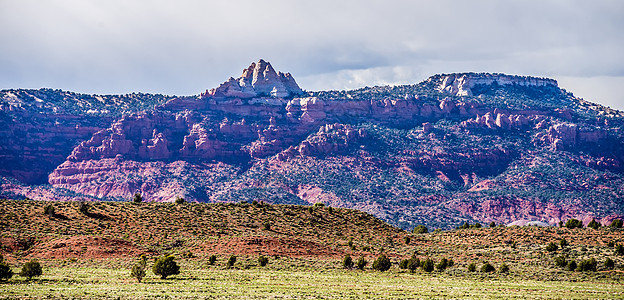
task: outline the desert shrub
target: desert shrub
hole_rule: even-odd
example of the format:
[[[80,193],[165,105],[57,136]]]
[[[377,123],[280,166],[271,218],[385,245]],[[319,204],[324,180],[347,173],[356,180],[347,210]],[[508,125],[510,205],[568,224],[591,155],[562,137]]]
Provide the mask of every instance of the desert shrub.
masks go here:
[[[568,241],[564,238],[562,238],[559,243],[562,249],[567,246],[569,245]]]
[[[589,228],[595,229],[595,230],[599,229],[602,225],[599,223],[594,219],[591,219],[593,220],[589,222],[587,226]]]
[[[50,217],[54,217],[55,213],[55,206],[54,208],[53,204],[48,204],[44,206],[44,214],[49,216]]]
[[[258,264],[263,267],[267,265],[269,261],[268,258],[262,255],[258,257]]]
[[[407,269],[409,264],[409,259],[404,259],[400,261],[399,266],[400,269]]]
[[[328,207],[328,211],[331,215],[334,211],[333,207],[329,206]]]
[[[607,245],[609,247],[614,247],[615,245],[615,241],[612,240],[608,242]]]
[[[78,202],[78,211],[81,213],[85,215],[88,215],[90,210],[90,206],[87,202],[83,201],[79,201],[81,202]]]
[[[228,258],[227,265],[229,268],[233,267],[236,261],[237,257],[234,255],[232,255]]]
[[[492,221],[489,225],[490,228],[492,228],[496,227],[496,223]]]
[[[263,224],[263,229],[269,231],[271,230],[271,223],[269,221],[265,221]]]
[[[438,264],[436,264],[436,269],[440,270],[441,271],[445,270],[445,269],[454,265],[454,263],[452,259],[442,258]]]
[[[558,250],[558,246],[553,242],[551,242],[546,246],[546,250],[549,252],[553,252]]]
[[[578,270],[581,271],[596,271],[597,269],[597,262],[594,258],[590,258],[582,261],[578,264]]]
[[[615,254],[618,255],[624,255],[624,246],[620,245],[622,244],[617,244],[615,247]]]
[[[604,268],[608,270],[610,270],[614,269],[615,265],[614,261],[611,258],[607,258],[604,263]]]
[[[27,279],[29,280],[33,278],[31,277],[34,277],[42,275],[42,268],[39,262],[35,260],[32,260],[24,264],[19,274],[20,276],[29,278]]]
[[[253,200],[252,203],[253,206],[258,206],[258,204],[259,204],[257,200]]]
[[[143,201],[143,199],[141,193],[137,192],[136,192],[133,197],[132,200],[133,203],[142,203]]]
[[[321,202],[317,202],[313,205],[315,209],[316,208],[321,208],[325,206],[325,204]]]
[[[461,225],[456,228],[458,229],[466,229],[470,228],[470,226],[468,222],[467,221],[465,222]]]
[[[413,229],[413,233],[417,234],[421,234],[428,233],[428,230],[426,226],[422,225],[418,225]]]
[[[624,224],[623,220],[619,219],[614,219],[609,226],[613,228],[622,228]]]
[[[185,252],[184,252],[182,256],[185,258],[193,258],[196,256],[189,250]]]
[[[559,221],[558,225],[559,225],[560,228],[563,228],[564,226],[564,222],[563,221]]]
[[[179,267],[175,261],[175,258],[172,254],[167,256],[163,256],[157,259],[152,268],[152,272],[156,275],[160,275],[161,279],[165,279],[169,276],[179,274]]]
[[[4,281],[9,279],[13,276],[13,272],[8,264],[8,263],[5,262],[3,257],[4,256],[0,255],[0,281]]]
[[[390,259],[383,254],[382,254],[378,256],[378,257],[373,263],[372,268],[379,271],[386,271],[391,267],[391,263]]]
[[[482,228],[482,225],[479,223],[474,223],[476,224],[470,225],[470,228],[475,228],[479,229],[477,228]]]
[[[405,239],[404,240],[406,245],[409,245],[410,241],[411,243],[411,238],[409,236],[405,236]]]
[[[176,197],[175,202],[177,204],[181,204],[185,203],[185,199],[181,197]]]
[[[367,263],[368,263],[364,257],[362,256],[360,256],[356,262],[356,267],[361,270],[363,270]]]
[[[355,251],[356,249],[355,244],[354,246],[353,240],[351,237],[348,242],[348,245],[351,250]]]
[[[572,260],[567,263],[566,268],[568,271],[572,271],[576,270],[577,266],[577,263],[573,260]]]
[[[311,206],[309,208],[308,206],[308,211],[311,215],[314,211],[314,210],[312,206]]]
[[[493,272],[495,271],[495,267],[488,262],[486,262],[482,265],[481,269],[481,272],[486,273]]]
[[[349,269],[353,268],[354,263],[350,255],[348,254],[347,253],[343,259],[343,267]]]
[[[131,270],[131,276],[132,278],[136,278],[139,283],[140,283],[146,274],[146,269],[147,259],[145,255],[141,255],[140,260],[136,263],[133,266]]]
[[[427,258],[427,259],[421,262],[421,267],[423,271],[428,272],[432,272],[434,269],[435,265],[433,261],[429,258]]]
[[[499,268],[499,272],[502,273],[508,273],[509,271],[509,267],[506,263],[502,263],[500,267]]]
[[[469,272],[475,272],[476,270],[476,263],[472,262],[474,263],[470,263],[467,268]]]
[[[577,228],[583,228],[583,224],[580,220],[572,218],[573,219],[569,219],[565,224],[565,228],[566,227],[570,229]]]
[[[208,260],[208,264],[210,265],[214,265],[217,259],[216,255],[211,255]]]
[[[567,261],[565,256],[564,255],[560,255],[560,256],[555,257],[554,262],[556,266],[561,267],[565,267],[567,265]]]

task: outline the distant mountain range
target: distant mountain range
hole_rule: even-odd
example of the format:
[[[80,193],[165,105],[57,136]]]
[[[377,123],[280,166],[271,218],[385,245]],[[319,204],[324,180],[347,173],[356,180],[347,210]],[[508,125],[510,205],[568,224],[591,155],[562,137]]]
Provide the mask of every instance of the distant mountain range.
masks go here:
[[[593,218],[606,223],[624,214],[624,113],[586,101],[558,87],[554,79],[499,74],[473,73],[435,75],[416,85],[368,87],[349,91],[303,91],[289,73],[276,72],[269,63],[261,60],[244,69],[242,75],[200,95],[185,97],[145,94],[110,95],[88,95],[49,89],[0,91],[0,177],[0,198],[22,199],[95,200],[128,200],[137,191],[148,201],[172,201],[177,197],[203,202],[233,202],[259,200],[273,203],[306,204],[321,202],[332,206],[360,209],[407,230],[418,224],[439,228],[452,228],[464,222],[499,223],[538,221],[555,224],[573,217],[589,222]]]

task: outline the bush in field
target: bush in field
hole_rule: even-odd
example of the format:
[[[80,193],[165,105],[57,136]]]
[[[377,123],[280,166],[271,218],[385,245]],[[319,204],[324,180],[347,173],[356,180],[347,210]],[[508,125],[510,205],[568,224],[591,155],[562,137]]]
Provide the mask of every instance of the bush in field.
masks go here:
[[[554,260],[555,265],[559,267],[566,267],[567,263],[566,257],[563,255],[559,255],[561,256],[557,256]]]
[[[33,278],[31,277],[34,277],[42,275],[42,268],[40,264],[40,263],[35,260],[30,260],[32,261],[27,262],[22,268],[19,274],[20,276],[29,278],[27,279],[29,280]]]
[[[608,242],[607,245],[609,247],[615,247],[615,241],[612,240]]]
[[[438,264],[436,264],[436,269],[440,270],[441,271],[445,270],[445,269],[454,265],[454,263],[452,259],[442,258]]]
[[[212,255],[209,257],[208,264],[210,265],[214,265],[217,259],[216,255]]]
[[[622,244],[617,244],[615,247],[615,254],[618,255],[624,255],[624,246],[620,245]]]
[[[573,271],[577,269],[577,264],[574,260],[567,262],[566,269],[569,271]]]
[[[368,263],[364,257],[362,255],[356,262],[356,267],[361,270],[363,270],[367,263]]]
[[[349,269],[353,268],[354,263],[350,255],[348,254],[347,253],[343,259],[343,267]]]
[[[184,198],[180,197],[176,197],[175,202],[177,204],[182,204],[186,202]]]
[[[496,227],[496,224],[493,220],[489,225],[490,228],[492,228]]]
[[[553,242],[551,242],[546,246],[546,250],[549,252],[553,252],[558,250],[558,246]]]
[[[427,258],[427,259],[421,262],[421,267],[423,271],[428,272],[432,272],[434,269],[435,265],[433,261],[429,258]]]
[[[87,202],[83,201],[80,201],[78,204],[78,211],[83,214],[86,215],[88,215],[90,210],[90,206]]]
[[[136,278],[139,283],[140,283],[146,274],[146,269],[147,259],[145,255],[141,255],[141,257],[139,261],[132,267],[131,272],[131,277]]]
[[[417,234],[421,234],[428,233],[428,230],[426,226],[422,225],[418,225],[413,229],[413,233]]]
[[[175,257],[172,255],[167,256],[163,256],[157,259],[152,268],[152,272],[156,275],[160,275],[161,279],[165,279],[169,276],[179,274],[179,267],[175,261]]]
[[[411,238],[409,236],[405,236],[405,239],[404,240],[406,245],[409,245],[411,241]]]
[[[590,258],[582,261],[578,264],[578,267],[579,271],[596,271],[597,269],[597,262],[594,258]]]
[[[474,263],[470,263],[467,268],[469,272],[475,272],[476,270],[476,263],[472,262]]]
[[[380,271],[386,271],[391,268],[391,263],[390,259],[383,254],[382,254],[378,256],[378,258],[373,262],[373,266],[372,264],[373,269]]]
[[[562,238],[559,243],[562,249],[565,247],[569,245],[569,244],[565,238]]]
[[[579,228],[583,228],[583,224],[582,221],[572,218],[574,219],[570,219],[565,223],[565,227],[570,228],[568,229]]]
[[[236,261],[237,257],[235,255],[231,255],[228,260],[227,262],[227,266],[230,268],[233,267]]]
[[[588,223],[587,227],[590,228],[595,229],[595,230],[599,229],[602,225],[599,223],[594,219],[591,219],[593,220],[589,223]]]
[[[619,219],[614,219],[616,220],[613,220],[609,226],[613,228],[622,228],[624,224],[623,220]]]
[[[502,273],[508,273],[509,271],[509,266],[505,263],[503,263],[499,268],[499,272]]]
[[[481,272],[486,273],[493,272],[495,271],[495,267],[488,262],[486,262],[482,265],[481,269]]]
[[[142,203],[143,201],[142,195],[138,192],[136,193],[135,193],[132,199],[133,203]]]
[[[54,208],[53,204],[46,204],[48,205],[44,206],[44,214],[49,216],[50,217],[54,217],[55,213],[55,206]]]
[[[1,254],[0,256],[0,281],[4,281],[9,279],[13,276],[13,272],[10,267],[4,260],[3,256]]]
[[[615,265],[613,260],[611,258],[607,258],[604,263],[604,265],[605,269],[610,270],[614,269]]]
[[[258,257],[258,261],[259,265],[263,267],[267,265],[269,261],[268,258],[262,255]]]

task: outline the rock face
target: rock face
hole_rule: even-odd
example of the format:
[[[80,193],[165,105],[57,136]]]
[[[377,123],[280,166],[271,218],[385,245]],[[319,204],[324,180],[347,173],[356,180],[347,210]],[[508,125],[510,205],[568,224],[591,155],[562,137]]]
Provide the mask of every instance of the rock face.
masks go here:
[[[302,94],[303,92],[289,73],[276,72],[270,64],[261,59],[256,63],[252,63],[247,69],[243,70],[242,76],[236,79],[231,78],[220,86],[207,92],[206,96],[218,98],[236,97],[239,98],[250,98],[264,96],[283,98],[290,97]]]
[[[470,73],[466,73],[462,74],[458,74],[442,75],[437,77],[433,77],[428,80],[437,81],[439,91],[449,93],[458,96],[473,96],[472,89],[478,85],[484,85],[488,86],[493,85],[503,86],[510,85],[515,85],[527,87],[558,87],[557,81],[552,79],[498,74]]]
[[[161,97],[143,95],[113,96],[86,96],[48,91],[38,92],[1,91],[0,135],[7,141],[2,147],[0,196],[9,198],[126,200],[139,191],[147,201],[172,201],[179,196],[191,201],[203,202],[257,200],[275,203],[306,204],[321,201],[331,205],[361,209],[407,230],[417,224],[449,228],[466,221],[505,224],[520,220],[545,222],[551,224],[574,217],[581,219],[593,217],[608,222],[608,216],[624,215],[624,163],[624,121],[615,113],[603,114],[600,107],[578,99],[558,89],[556,81],[549,79],[492,74],[461,74],[437,75],[417,85],[367,88],[350,91],[303,92],[289,73],[276,72],[269,63],[261,60],[244,70],[238,79],[233,78],[204,94],[190,97]],[[86,112],[108,99],[123,99],[120,103],[99,107],[98,111],[142,103],[139,99],[153,99],[151,108],[96,116]],[[74,99],[61,106],[39,107],[44,95],[51,99]],[[33,187],[15,182],[39,183],[45,175],[50,186]],[[72,102],[83,109],[68,114]],[[64,113],[45,113],[56,110]]]

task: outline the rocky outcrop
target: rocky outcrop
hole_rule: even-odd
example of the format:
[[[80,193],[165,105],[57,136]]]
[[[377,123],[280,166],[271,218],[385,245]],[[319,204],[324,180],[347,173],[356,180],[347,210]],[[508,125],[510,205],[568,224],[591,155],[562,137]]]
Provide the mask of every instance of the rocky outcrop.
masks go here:
[[[270,64],[261,59],[256,63],[252,63],[247,69],[243,70],[242,76],[236,79],[232,77],[227,81],[216,88],[206,92],[205,96],[217,98],[250,98],[267,96],[281,98],[291,97],[304,93],[297,84],[290,73],[276,72]]]
[[[439,75],[431,77],[428,80],[437,84],[437,90],[442,92],[451,94],[457,96],[473,96],[472,90],[475,86],[482,85],[497,85],[499,86],[514,85],[526,87],[558,87],[557,81],[552,79],[523,76],[506,75],[502,74],[474,73],[456,73],[458,74]]]

